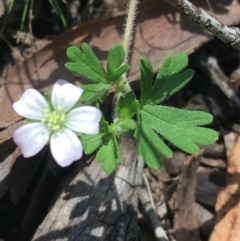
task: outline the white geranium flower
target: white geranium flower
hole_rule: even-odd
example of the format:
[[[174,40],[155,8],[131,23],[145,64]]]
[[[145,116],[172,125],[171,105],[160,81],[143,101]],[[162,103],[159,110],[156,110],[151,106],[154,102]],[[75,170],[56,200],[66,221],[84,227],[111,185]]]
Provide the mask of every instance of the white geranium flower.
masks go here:
[[[13,139],[20,148],[24,157],[29,157],[33,156],[43,149],[43,148],[50,139],[50,147],[53,157],[60,166],[64,167],[81,158],[83,153],[83,147],[76,133],[91,134],[97,134],[99,131],[99,122],[101,118],[101,113],[97,108],[90,106],[85,106],[74,108],[80,97],[83,91],[82,89],[64,80],[59,80],[54,86],[52,91],[51,104],[49,104],[43,96],[36,89],[29,89],[25,91],[20,99],[16,102],[13,105],[14,110],[20,115],[34,122],[24,125],[14,132]]]

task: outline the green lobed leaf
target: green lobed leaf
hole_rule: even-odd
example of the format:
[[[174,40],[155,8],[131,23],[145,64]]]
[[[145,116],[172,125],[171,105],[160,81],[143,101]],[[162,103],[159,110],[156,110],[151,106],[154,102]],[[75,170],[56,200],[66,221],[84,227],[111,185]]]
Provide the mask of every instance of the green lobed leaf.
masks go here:
[[[141,88],[141,103],[143,103],[147,101],[148,100],[148,96],[150,92],[152,87],[153,77],[153,71],[151,62],[146,58],[145,57],[141,57],[140,62],[140,68],[141,76],[140,80]]]
[[[130,68],[130,64],[129,66],[128,64],[122,65],[125,57],[125,54],[123,45],[117,45],[110,50],[107,57],[107,64],[108,78],[109,82],[113,82],[117,80],[121,77],[123,73],[127,72]]]
[[[145,162],[150,168],[157,169],[161,167],[162,166],[162,162],[160,158],[160,153],[161,155],[166,157],[170,157],[172,156],[172,152],[157,135],[154,131],[150,130],[152,129],[142,123],[141,123],[136,130],[134,136],[137,141],[138,145],[138,152]]]
[[[113,135],[109,138],[108,142],[101,147],[98,151],[96,156],[96,160],[101,163],[103,163],[103,169],[107,174],[111,174],[115,169],[117,165],[120,161],[120,155],[119,146],[116,137]]]
[[[99,148],[102,143],[102,136],[104,135],[100,134],[96,134],[98,135],[82,135],[80,138],[82,145],[83,145],[84,153],[88,155],[91,154]]]
[[[83,43],[81,47],[82,48],[75,47],[77,46],[72,46],[67,49],[67,56],[71,62],[66,63],[65,66],[68,70],[75,74],[91,81],[99,83],[99,82],[106,83],[107,83],[107,78],[108,78],[107,74],[98,58],[96,56],[88,44],[84,43]]]
[[[188,57],[187,55],[183,53],[180,53],[175,55],[171,58],[170,56],[165,57],[162,67],[158,73],[157,78],[166,77],[172,75],[177,74],[181,72],[187,67],[188,63]]]
[[[199,121],[197,111],[194,111],[193,115],[193,119],[191,122],[189,114],[193,111],[180,110],[170,107],[168,107],[145,105],[141,112],[142,121],[144,125],[147,125],[176,146],[187,153],[194,154],[198,153],[199,149],[198,145],[209,145],[215,142],[218,138],[217,133],[213,130],[197,126],[209,123],[211,120],[210,114],[202,112],[199,112]],[[182,116],[178,115],[182,112]],[[185,123],[184,118],[186,121]]]
[[[96,102],[99,104],[100,104],[104,101],[107,96],[108,92],[112,85],[103,83],[99,83],[97,84],[82,85],[81,88],[84,90],[80,100],[86,104],[91,104]]]
[[[162,67],[159,72],[152,88],[148,96],[148,103],[157,104],[161,103],[163,101],[176,92],[182,88],[190,81],[194,74],[194,71],[190,69],[184,70],[188,63],[188,60],[187,55],[183,54],[180,54],[173,56],[173,58],[167,57],[164,60]]]
[[[121,96],[119,100],[119,104],[117,110],[118,118],[121,119],[130,119],[132,116],[136,114],[137,110],[138,102],[135,95],[133,91],[131,91],[125,94],[126,95]]]

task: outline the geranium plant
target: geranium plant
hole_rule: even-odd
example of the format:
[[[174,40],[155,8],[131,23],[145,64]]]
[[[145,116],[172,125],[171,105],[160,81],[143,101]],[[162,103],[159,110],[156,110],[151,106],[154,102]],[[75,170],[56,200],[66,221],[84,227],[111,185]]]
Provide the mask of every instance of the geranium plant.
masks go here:
[[[141,77],[140,81],[141,97],[137,99],[128,82],[127,75],[130,66],[127,62],[128,47],[131,38],[129,29],[134,18],[136,3],[130,6],[123,44],[119,44],[111,49],[107,57],[107,67],[105,68],[87,43],[83,43],[81,47],[72,46],[67,49],[67,56],[69,60],[65,67],[74,74],[89,80],[89,84],[82,85],[81,88],[75,86],[62,80],[58,81],[53,88],[52,97],[48,95],[43,96],[35,90],[31,89],[26,91],[20,100],[14,104],[14,109],[21,115],[31,120],[30,122],[16,131],[14,135],[14,139],[21,149],[25,157],[37,154],[50,139],[50,146],[53,156],[61,166],[67,166],[82,156],[82,148],[86,154],[91,154],[96,151],[96,160],[103,164],[103,169],[109,174],[113,172],[120,161],[119,140],[122,136],[136,139],[139,153],[149,167],[156,169],[162,165],[161,157],[170,158],[173,153],[164,140],[169,141],[180,149],[190,154],[195,154],[199,152],[199,146],[209,145],[216,141],[218,137],[216,131],[202,126],[211,123],[213,117],[209,114],[201,111],[190,111],[159,105],[166,99],[185,86],[194,75],[194,71],[186,68],[188,64],[188,58],[186,54],[177,54],[172,57],[168,56],[164,59],[163,64],[155,79],[150,61],[143,56],[140,60],[140,67]],[[107,122],[100,112],[99,107],[103,103],[112,87],[115,87],[114,100],[113,123]],[[78,102],[87,106],[77,107]],[[29,144],[35,146],[30,149]]]

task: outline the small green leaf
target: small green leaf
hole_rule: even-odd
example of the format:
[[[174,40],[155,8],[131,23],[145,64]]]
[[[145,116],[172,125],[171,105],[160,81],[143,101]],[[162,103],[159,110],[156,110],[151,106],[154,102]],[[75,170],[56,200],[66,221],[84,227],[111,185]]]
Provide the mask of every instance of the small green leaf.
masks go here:
[[[118,118],[123,120],[125,119],[129,119],[134,115],[136,114],[137,110],[138,102],[133,91],[131,91],[120,97],[119,101],[119,105],[117,109]]]
[[[83,43],[81,47],[82,48],[75,47],[77,46],[72,46],[67,49],[67,56],[71,62],[66,63],[65,65],[68,70],[77,75],[89,80],[99,83],[99,82],[106,83],[107,83],[107,74],[98,58],[96,56],[88,44],[84,43]]]
[[[102,136],[104,135],[100,134],[96,134],[98,135],[82,135],[80,138],[82,145],[83,145],[84,153],[88,155],[93,153],[93,152],[99,148],[102,143]]]
[[[124,120],[118,120],[118,121],[113,123],[109,128],[110,130],[110,132],[119,137],[124,135],[124,136],[133,134],[133,130],[134,131],[136,127],[136,123],[131,119],[128,119]]]
[[[112,85],[103,83],[99,83],[97,84],[82,85],[81,88],[84,90],[80,100],[86,104],[92,104],[98,102],[96,103],[100,104],[104,101],[107,96],[108,92]]]
[[[197,125],[204,125],[210,123],[212,119],[211,115],[207,113],[195,111],[180,110],[175,108],[169,107],[157,106],[145,105],[141,112],[141,116],[143,124],[148,126],[155,131],[179,148],[187,153],[194,154],[198,153],[199,149],[198,145],[209,145],[215,142],[218,138],[217,133],[213,130],[206,128],[200,127]],[[192,121],[191,118],[191,113],[192,115]]]
[[[151,63],[147,58],[143,57],[141,57],[140,62],[141,80],[140,78],[141,88],[141,103],[143,103],[147,101],[148,100],[148,96],[150,92],[152,87],[153,77],[153,71]]]
[[[124,49],[122,45],[117,45],[111,49],[107,57],[107,64],[108,78],[109,82],[113,82],[117,80],[121,77],[123,73],[127,72],[130,68],[130,64],[129,66],[128,64],[122,65],[125,57],[125,54]]]
[[[111,137],[106,144],[103,145],[98,151],[96,156],[96,160],[101,163],[103,163],[103,169],[107,174],[111,174],[115,169],[117,165],[120,161],[120,155],[119,146],[115,136],[112,135]]]
[[[148,96],[148,101],[146,102],[153,104],[158,104],[160,103],[176,92],[182,88],[190,81],[194,74],[194,71],[190,69],[184,70],[188,63],[188,60],[187,55],[183,54],[179,54],[174,56],[172,57],[174,58],[167,57],[165,58],[161,69],[158,74],[153,86]]]

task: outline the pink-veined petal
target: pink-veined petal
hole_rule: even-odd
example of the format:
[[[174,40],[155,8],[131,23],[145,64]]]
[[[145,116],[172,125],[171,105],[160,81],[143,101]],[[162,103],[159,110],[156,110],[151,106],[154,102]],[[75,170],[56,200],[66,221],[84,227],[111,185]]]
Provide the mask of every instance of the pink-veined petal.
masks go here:
[[[16,143],[21,150],[24,157],[29,157],[33,156],[39,152],[41,151],[48,141],[49,140],[51,131],[43,124],[38,122],[39,123],[32,123],[24,125],[17,129],[14,134],[13,137],[14,142]]]
[[[81,143],[78,137],[70,130],[66,128],[63,128],[58,131],[54,133],[53,134],[50,140],[50,144],[51,152],[53,156],[56,161],[60,166],[65,167],[69,165],[73,162],[80,159],[82,157],[83,153],[83,148]]]
[[[54,108],[56,109],[59,107],[61,107],[63,112],[65,113],[71,109],[77,102],[79,100],[81,95],[83,91],[82,89],[70,83],[65,80],[61,79],[62,80],[57,81],[53,88],[52,93],[52,103]]]
[[[77,132],[87,134],[97,134],[99,131],[99,122],[101,119],[102,114],[100,110],[95,107],[89,106],[82,106],[84,107],[79,107],[70,111],[66,117],[66,126],[70,129]]]
[[[13,109],[20,115],[26,118],[34,120],[40,120],[44,118],[44,110],[49,109],[49,106],[47,102],[40,92],[34,89],[27,89],[23,94],[20,99],[13,104]]]

